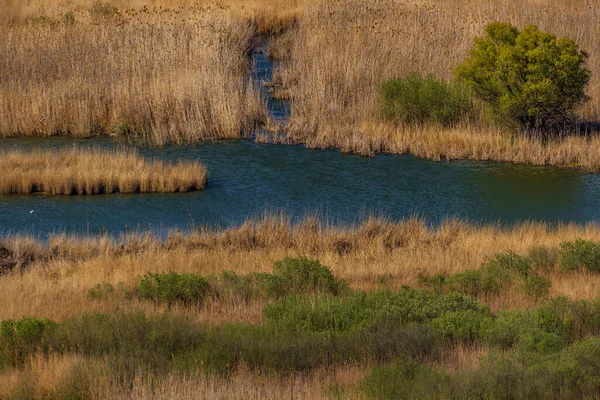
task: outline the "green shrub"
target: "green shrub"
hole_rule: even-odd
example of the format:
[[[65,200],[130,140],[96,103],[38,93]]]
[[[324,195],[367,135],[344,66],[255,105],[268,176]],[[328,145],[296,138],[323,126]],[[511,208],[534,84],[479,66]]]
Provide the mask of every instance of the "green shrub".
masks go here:
[[[218,277],[210,279],[215,293],[220,296],[234,296],[247,301],[253,298],[279,298],[296,294],[328,294],[337,296],[348,292],[348,286],[345,281],[336,279],[329,268],[323,265],[317,260],[312,260],[302,257],[297,258],[286,258],[275,262],[272,274],[264,273],[253,273],[243,276],[238,275],[231,271],[224,271]]]
[[[200,304],[204,299],[210,290],[210,286],[207,280],[200,275],[194,274],[179,274],[173,272],[165,274],[155,274],[149,273],[140,280],[136,287],[136,292],[139,297],[144,299],[153,300],[158,303],[163,303],[172,304],[175,302],[181,302],[188,305],[193,304]]]
[[[273,275],[266,273],[253,273],[245,275],[239,275],[232,271],[222,271],[220,275],[216,277],[209,278],[214,294],[219,297],[233,297],[245,302],[249,301],[256,298],[269,298],[268,288]]]
[[[579,239],[573,242],[564,242],[560,244],[561,251],[560,268],[565,271],[574,270],[588,270],[591,272],[600,272],[600,242],[588,241]]]
[[[448,84],[437,79],[432,75],[423,76],[417,73],[411,73],[402,78],[393,79],[383,83],[379,86],[378,91],[384,114],[387,118],[406,123],[423,123],[427,122],[439,124],[446,126],[456,124],[459,120],[467,115],[471,109],[471,103],[469,94],[463,86],[456,84]]]
[[[525,277],[522,284],[523,289],[527,295],[531,297],[538,298],[544,297],[548,295],[551,284],[551,280],[541,276],[533,275]]]
[[[19,366],[24,362],[27,356],[37,349],[44,348],[45,338],[49,331],[56,329],[57,324],[47,319],[39,319],[31,317],[24,317],[19,320],[3,320],[0,326],[0,365],[5,364],[9,364],[13,366]]]
[[[432,320],[431,324],[435,331],[443,338],[456,342],[462,342],[473,343],[485,337],[493,327],[494,321],[491,314],[472,310],[459,311],[446,313]]]
[[[65,13],[63,18],[65,25],[74,25],[75,21],[75,18],[73,13],[70,9],[67,13]]]
[[[490,260],[485,264],[485,268],[490,269],[495,269],[509,272],[519,276],[526,276],[530,271],[530,267],[529,260],[525,257],[519,255],[511,251],[507,253],[502,253],[496,254],[494,258]]]
[[[563,318],[552,306],[545,305],[533,310],[523,310],[504,312],[499,314],[496,320],[493,328],[490,332],[489,339],[491,344],[496,344],[502,347],[507,348],[518,345],[521,350],[546,353],[558,351],[572,340],[573,326],[572,322]]]
[[[484,278],[482,270],[467,270],[465,271],[459,272],[452,275],[446,279],[447,285],[452,291],[456,291],[471,296],[477,296],[483,293],[496,293],[500,288],[500,284],[493,280],[489,279],[489,277]]]
[[[533,273],[529,259],[512,252],[497,254],[479,269],[462,271],[447,277],[439,275],[430,278],[424,277],[419,278],[420,284],[439,290],[444,288],[471,296],[498,294],[501,290],[519,283],[525,292],[530,296],[539,298],[547,295],[551,284],[549,280]]]
[[[396,292],[382,291],[370,293],[357,293],[342,297],[327,297],[318,299],[308,296],[292,296],[278,301],[264,308],[263,313],[266,321],[276,326],[315,332],[355,332],[385,323],[394,324],[425,323],[448,312],[471,310],[487,314],[490,310],[484,305],[471,298],[458,293],[445,294],[407,288],[403,288]]]
[[[108,297],[115,293],[115,289],[113,285],[105,282],[101,284],[97,284],[92,288],[88,290],[88,296],[94,299],[100,299]]]
[[[274,263],[272,278],[269,285],[269,293],[275,297],[281,297],[289,294],[312,293],[325,293],[334,295],[338,295],[346,291],[347,287],[346,283],[335,279],[330,269],[322,264],[317,260],[311,260],[303,257],[293,258],[288,257]]]
[[[577,44],[570,38],[557,39],[555,35],[541,31],[535,26],[528,26],[521,31],[507,23],[494,23],[486,26],[484,36],[476,39],[468,57],[456,71],[457,78],[471,88],[475,96],[487,103],[498,119],[509,119],[526,128],[546,128],[565,123],[572,119],[574,109],[586,100],[585,88],[590,78],[590,70],[586,67],[587,53],[579,50]]]
[[[364,379],[361,386],[367,396],[379,399],[544,399],[567,399],[596,398],[600,390],[600,338],[589,338],[583,341],[577,342],[557,353],[522,356],[515,352],[511,352],[498,355],[493,353],[481,363],[480,368],[450,375],[435,370],[411,360],[400,360],[392,364],[375,368],[371,374]]]
[[[545,247],[532,247],[528,253],[528,258],[533,269],[540,272],[549,272],[554,270],[557,264],[558,260],[558,252],[556,249],[552,249]]]
[[[600,388],[600,342],[598,338],[591,338],[578,342],[557,353],[522,356],[510,353],[506,355],[491,357],[480,369],[457,376],[452,383],[454,398],[492,398],[531,399],[569,399],[596,398]]]
[[[362,382],[361,387],[365,394],[370,397],[382,400],[387,399],[393,400],[400,399],[425,399],[450,398],[450,377],[447,375],[434,370],[427,366],[410,359],[401,359],[389,365],[377,367]]]

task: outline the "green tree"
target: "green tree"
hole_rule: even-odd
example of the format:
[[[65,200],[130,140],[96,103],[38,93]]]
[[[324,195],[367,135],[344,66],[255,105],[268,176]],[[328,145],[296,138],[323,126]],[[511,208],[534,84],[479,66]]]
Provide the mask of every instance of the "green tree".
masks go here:
[[[510,120],[527,129],[546,129],[572,121],[574,109],[586,100],[585,88],[590,78],[590,71],[586,65],[588,54],[584,51],[580,51],[577,44],[570,37],[557,39],[555,35],[541,31],[535,26],[529,26],[520,31],[515,27],[506,23],[495,23],[487,26],[483,37],[477,38],[466,60],[456,71],[456,77],[472,88],[474,95],[487,104],[495,116],[502,120]]]

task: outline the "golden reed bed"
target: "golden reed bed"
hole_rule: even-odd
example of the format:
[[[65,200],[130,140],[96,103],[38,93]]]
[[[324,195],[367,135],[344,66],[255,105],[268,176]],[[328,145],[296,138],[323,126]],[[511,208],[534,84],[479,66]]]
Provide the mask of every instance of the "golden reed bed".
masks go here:
[[[524,255],[534,246],[556,249],[561,242],[576,239],[600,240],[600,226],[596,224],[551,226],[543,223],[523,223],[508,227],[493,225],[478,226],[455,220],[448,220],[434,228],[416,217],[396,223],[372,217],[357,226],[339,227],[327,226],[314,217],[293,225],[286,216],[274,215],[230,229],[185,233],[174,232],[164,241],[149,233],[128,233],[115,240],[106,236],[78,237],[51,235],[45,243],[31,237],[5,237],[0,239],[0,247],[6,264],[9,256],[14,270],[0,276],[0,320],[33,316],[61,321],[67,318],[96,313],[143,312],[149,315],[167,312],[171,315],[184,315],[212,327],[235,322],[262,323],[262,310],[268,300],[241,301],[237,298],[225,296],[208,300],[199,307],[171,306],[142,301],[121,293],[119,287],[133,287],[145,273],[188,272],[209,275],[231,270],[239,274],[271,271],[275,261],[287,256],[305,256],[316,258],[331,268],[335,276],[346,279],[352,288],[365,290],[396,289],[404,284],[417,288],[420,275],[449,274],[479,267],[497,253],[511,250]],[[352,386],[370,372],[372,365],[344,365],[281,377],[260,374],[242,367],[226,378],[204,374],[156,376],[141,373],[129,387],[115,379],[109,358],[90,358],[72,354],[33,356],[22,368],[8,368],[0,372],[0,392],[10,393],[27,381],[40,397],[59,388],[75,371],[87,379],[93,379],[94,398],[133,398],[190,399],[199,397],[232,398],[331,398],[325,388],[332,384]],[[598,296],[600,281],[598,274],[579,272],[562,273],[555,271],[546,275],[552,282],[550,296],[564,295],[572,299],[592,299]],[[478,367],[480,356],[487,354],[487,348],[457,345],[449,349],[435,366],[452,373]],[[532,307],[540,303],[517,290],[508,291],[482,298],[494,311]],[[109,283],[116,289],[114,294],[96,299],[87,292],[99,283]]]
[[[188,272],[211,275],[228,269],[239,274],[255,272],[271,272],[274,262],[287,256],[304,256],[317,259],[331,268],[335,276],[346,279],[353,289],[374,290],[388,287],[392,289],[405,285],[419,286],[419,275],[451,274],[468,269],[476,269],[498,253],[510,251],[525,255],[534,247],[557,249],[560,243],[578,238],[600,241],[600,228],[597,224],[552,226],[544,223],[523,223],[508,227],[492,225],[479,226],[450,219],[435,227],[430,227],[425,221],[415,218],[396,223],[373,217],[353,227],[324,227],[316,218],[308,218],[298,224],[293,224],[284,216],[268,216],[261,220],[247,222],[239,227],[222,230],[171,234],[165,242],[150,234],[132,233],[115,240],[105,236],[93,237],[50,236],[47,245],[31,237],[6,237],[0,240],[0,246],[6,249],[13,261],[15,273],[0,276],[0,320],[30,315],[58,320],[88,312],[113,312],[117,310],[163,311],[163,307],[117,297],[99,300],[87,296],[89,289],[100,283],[134,285],[145,273]],[[262,304],[253,302],[247,305],[227,298],[196,308],[176,307],[170,311],[186,313],[199,320],[219,324],[234,321],[261,322]],[[565,295],[573,299],[591,299],[597,297],[600,289],[600,276],[586,272],[558,273],[550,272],[551,296]],[[483,299],[495,310],[531,307],[539,301],[525,296],[522,292],[509,290]]]
[[[116,8],[107,2],[93,8],[94,2],[79,2],[91,8],[77,7],[78,3],[60,2],[45,4],[38,2],[37,15],[32,10],[37,2],[19,3],[12,7],[13,17],[0,24],[0,54],[11,55],[0,59],[0,136],[60,135],[87,136],[106,134],[137,139],[151,144],[186,143],[224,138],[239,138],[249,134],[255,125],[266,119],[266,112],[259,95],[250,82],[248,53],[255,31],[249,19],[233,17],[227,10],[217,7],[188,7],[184,10],[178,9],[139,8],[135,9]],[[65,15],[72,7],[73,23],[68,23]],[[10,6],[5,18],[11,14]]]
[[[126,150],[107,150],[74,147],[66,150],[36,150],[28,152],[18,150],[0,151],[0,195],[41,193],[58,195],[116,193],[185,192],[204,189],[207,181],[207,170],[200,162],[189,162],[167,163],[157,160],[146,160],[134,151]]]
[[[0,81],[0,135],[63,135],[86,136],[104,133],[135,138],[157,145],[249,136],[258,125],[272,126],[266,108],[250,82],[248,53],[259,34],[274,34],[269,52],[283,62],[274,77],[278,92],[290,97],[292,114],[283,140],[260,134],[258,140],[305,144],[309,147],[333,148],[370,155],[377,152],[406,153],[435,160],[459,158],[580,167],[596,171],[600,168],[600,149],[594,128],[600,120],[600,33],[597,22],[600,12],[594,0],[527,1],[509,4],[503,1],[379,0],[360,1],[302,0],[222,0],[217,2],[182,0],[113,0],[100,3],[92,0],[8,1],[0,17],[0,54],[12,54],[0,59],[0,74],[7,78]],[[464,121],[452,129],[432,126],[397,126],[382,120],[375,89],[382,81],[411,72],[432,73],[449,81],[455,68],[464,59],[475,36],[482,35],[485,24],[502,20],[522,27],[531,23],[560,36],[571,36],[591,55],[588,63],[593,75],[588,90],[590,101],[577,112],[583,128],[570,137],[557,137],[543,143],[541,139],[490,126],[480,121]],[[71,9],[75,23],[67,24],[64,16]]]

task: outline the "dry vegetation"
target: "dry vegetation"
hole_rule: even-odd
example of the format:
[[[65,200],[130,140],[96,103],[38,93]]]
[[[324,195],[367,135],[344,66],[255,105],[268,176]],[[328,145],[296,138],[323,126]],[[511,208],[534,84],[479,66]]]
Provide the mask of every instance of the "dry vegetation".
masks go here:
[[[207,276],[230,270],[240,274],[271,271],[274,262],[287,256],[305,256],[318,259],[331,268],[335,276],[346,279],[352,288],[369,291],[384,288],[396,289],[403,285],[418,286],[420,275],[449,274],[479,267],[497,253],[512,251],[524,255],[533,247],[557,248],[560,242],[576,239],[600,240],[600,227],[594,224],[582,226],[573,224],[554,227],[541,223],[525,223],[509,228],[491,225],[477,226],[450,219],[436,228],[428,227],[425,221],[414,218],[404,222],[394,223],[379,219],[371,219],[356,227],[341,228],[325,227],[316,219],[308,219],[297,225],[292,225],[286,217],[267,217],[262,221],[248,222],[237,228],[212,232],[174,233],[164,242],[152,235],[132,234],[123,236],[116,242],[106,237],[94,238],[78,238],[61,235],[51,236],[47,247],[32,238],[10,237],[3,240],[15,270],[23,270],[0,278],[0,320],[31,315],[59,320],[91,311],[112,312],[125,307],[147,311],[154,310],[155,305],[134,301],[123,305],[123,298],[100,302],[87,296],[87,290],[99,283],[134,285],[145,273],[192,272]],[[222,304],[209,302],[199,309],[175,308],[203,321],[223,322],[240,319],[256,323],[261,322],[260,303],[246,305],[233,301]],[[600,277],[586,272],[550,273],[552,295],[564,295],[574,299],[591,299],[596,297],[600,286]],[[530,307],[536,303],[519,293],[508,292],[481,299],[491,304],[494,310]]]
[[[596,50],[600,47],[598,21],[600,10],[594,0],[580,0],[552,2],[540,1],[509,2],[499,1],[474,2],[444,1],[375,0],[369,1],[338,1],[307,8],[298,27],[274,43],[273,54],[286,59],[276,79],[285,89],[285,94],[292,97],[292,114],[288,128],[288,140],[306,143],[310,147],[330,147],[366,154],[382,151],[412,154],[433,159],[448,158],[461,158],[557,165],[578,165],[597,170],[600,164],[597,138],[577,137],[555,139],[545,145],[538,139],[487,126],[476,121],[467,121],[452,129],[416,126],[395,126],[389,123],[382,123],[376,89],[381,82],[413,72],[432,73],[445,80],[452,79],[454,68],[463,61],[475,37],[482,35],[485,24],[497,21],[509,22],[519,27],[532,24],[561,36],[569,36],[590,53],[589,66],[593,74],[588,93],[592,100],[578,112],[582,121],[597,122],[600,116],[600,57]]]
[[[190,272],[211,276],[228,269],[240,274],[270,271],[274,261],[287,256],[306,256],[320,259],[337,276],[347,280],[352,288],[370,291],[385,288],[396,289],[403,285],[417,286],[420,274],[449,274],[478,267],[497,253],[512,250],[523,255],[534,246],[557,248],[560,242],[577,238],[600,240],[600,228],[596,224],[551,226],[541,223],[525,223],[511,227],[477,226],[450,219],[434,229],[415,217],[399,224],[373,218],[356,227],[336,228],[326,226],[312,217],[295,226],[284,216],[270,216],[226,230],[171,234],[165,242],[150,234],[128,234],[115,241],[107,237],[78,238],[61,235],[52,236],[46,244],[28,237],[10,237],[2,239],[0,264],[13,270],[0,277],[0,321],[30,315],[59,321],[75,316],[99,312],[108,313],[143,311],[148,314],[168,312],[172,315],[182,315],[213,326],[234,322],[262,324],[262,310],[268,300],[241,302],[235,298],[211,298],[199,307],[167,306],[128,297],[119,289],[111,295],[98,298],[90,295],[89,290],[99,283],[109,283],[116,287],[133,287],[145,273]],[[110,371],[107,360],[59,354],[31,358],[22,369],[6,369],[2,374],[2,389],[10,391],[28,381],[40,398],[47,392],[61,387],[75,372],[93,380],[94,398],[191,398],[200,393],[208,397],[229,398],[242,396],[246,398],[269,398],[274,393],[301,398],[329,398],[327,387],[336,384],[350,389],[345,395],[361,398],[352,388],[371,370],[366,366],[348,365],[279,377],[241,368],[225,379],[201,373],[196,376],[168,376],[138,375],[132,387],[124,388]],[[594,299],[600,288],[600,276],[582,272],[561,273],[552,271],[548,276],[552,282],[551,296],[565,295],[573,299]],[[487,354],[487,348],[458,345],[449,349],[431,365],[452,374],[477,368],[480,358]],[[514,290],[480,298],[495,310],[535,307],[540,302]]]
[[[184,192],[204,189],[207,181],[207,169],[198,162],[179,162],[175,164],[164,163],[159,160],[146,160],[134,151],[107,150],[74,147],[66,150],[37,150],[26,152],[18,150],[0,151],[0,195],[41,193],[48,194],[90,194],[113,193]]]
[[[65,15],[72,3],[55,2],[53,7],[40,2],[28,2],[38,4],[37,15],[33,18],[33,7],[12,6],[16,16],[0,25],[0,54],[11,54],[0,58],[0,135],[60,135],[87,136],[105,133],[139,139],[153,144],[184,143],[223,138],[239,138],[250,133],[256,124],[265,119],[265,110],[259,95],[250,82],[248,54],[255,31],[250,19],[237,18],[225,9],[217,6],[174,8],[116,8],[108,3],[77,2],[72,13],[75,22],[68,23]]]
[[[551,226],[541,223],[525,223],[511,227],[477,226],[451,219],[434,228],[415,218],[398,223],[372,218],[355,227],[337,228],[325,225],[312,217],[295,226],[285,216],[268,216],[260,221],[248,222],[239,227],[225,230],[185,233],[174,232],[164,241],[151,234],[130,233],[115,240],[105,237],[80,238],[63,235],[50,236],[46,244],[29,237],[6,237],[0,243],[0,263],[7,272],[0,279],[0,321],[29,315],[61,321],[67,318],[99,312],[111,314],[122,312],[168,313],[172,315],[183,315],[199,322],[217,326],[233,322],[262,324],[262,309],[269,301],[265,299],[244,302],[234,297],[212,297],[199,307],[157,304],[129,297],[120,289],[107,296],[93,297],[88,291],[99,283],[111,284],[114,288],[132,288],[145,273],[188,272],[211,276],[228,269],[240,274],[271,271],[274,261],[287,256],[306,256],[320,259],[338,277],[346,279],[352,288],[361,290],[396,289],[403,285],[419,286],[419,275],[448,274],[476,268],[499,252],[513,251],[524,255],[533,247],[557,248],[559,243],[577,238],[600,241],[600,228],[596,224]],[[274,393],[301,398],[327,398],[332,394],[325,389],[334,384],[349,388],[347,395],[361,397],[351,389],[371,370],[366,366],[348,365],[279,377],[241,368],[227,378],[205,375],[168,376],[138,375],[131,387],[124,388],[110,371],[107,360],[57,354],[46,357],[33,357],[20,369],[7,369],[2,372],[2,389],[10,391],[28,381],[41,398],[46,391],[57,390],[74,372],[93,380],[94,398],[191,398],[199,393],[217,398],[269,398]],[[556,272],[546,275],[552,281],[551,296],[565,295],[572,299],[594,299],[600,288],[600,277],[590,272]],[[459,346],[448,349],[431,365],[452,374],[475,369],[488,350],[484,347]],[[508,291],[480,298],[494,311],[535,307],[542,300],[529,298],[518,291]]]
[[[0,18],[0,31],[7,39],[0,44],[0,52],[14,55],[0,60],[0,72],[7,77],[0,85],[0,135],[43,135],[66,134],[85,136],[103,133],[141,138],[154,144],[193,142],[200,140],[244,137],[264,122],[271,127],[264,105],[248,80],[249,60],[247,55],[257,34],[276,34],[269,53],[284,61],[275,78],[275,93],[292,98],[292,115],[283,138],[259,134],[258,140],[285,143],[304,143],[311,147],[331,147],[367,155],[378,152],[407,153],[435,160],[460,158],[581,167],[592,170],[600,169],[597,134],[555,138],[543,143],[539,138],[492,127],[481,121],[464,121],[453,129],[430,126],[400,126],[382,121],[376,89],[381,82],[410,72],[433,73],[443,79],[451,80],[454,68],[463,61],[474,37],[482,34],[484,25],[496,21],[506,21],[521,27],[532,23],[559,36],[570,36],[590,53],[589,66],[593,74],[588,93],[591,100],[578,111],[585,132],[599,121],[600,77],[598,10],[593,0],[562,0],[558,4],[531,0],[514,4],[498,1],[467,3],[458,1],[414,0],[331,1],[323,0],[240,1],[232,0],[194,2],[190,0],[116,0],[104,3],[89,0],[39,1],[19,2],[10,0]],[[65,14],[72,9],[75,24],[65,23]]]

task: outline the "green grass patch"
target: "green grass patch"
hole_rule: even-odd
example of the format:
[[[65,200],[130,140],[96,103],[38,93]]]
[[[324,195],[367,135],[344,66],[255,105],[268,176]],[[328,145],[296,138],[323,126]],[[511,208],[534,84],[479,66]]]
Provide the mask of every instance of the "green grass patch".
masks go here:
[[[433,75],[423,76],[417,73],[411,73],[401,78],[393,79],[383,83],[379,86],[378,91],[384,116],[389,119],[404,123],[433,123],[448,126],[454,125],[470,113],[473,107],[470,95],[464,86],[457,84],[449,84],[438,79]]]

